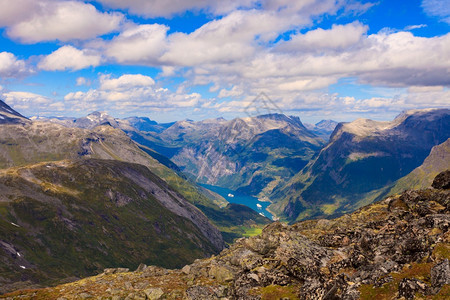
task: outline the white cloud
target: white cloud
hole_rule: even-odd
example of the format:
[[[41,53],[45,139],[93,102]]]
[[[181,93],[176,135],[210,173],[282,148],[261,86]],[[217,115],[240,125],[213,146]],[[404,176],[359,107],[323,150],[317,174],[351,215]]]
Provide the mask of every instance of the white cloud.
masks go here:
[[[7,52],[0,52],[0,77],[5,78],[16,78],[24,76],[30,74],[32,71],[27,65],[25,61],[17,59],[15,55],[11,53]]]
[[[26,113],[32,111],[37,107],[42,110],[48,107],[53,101],[46,97],[34,93],[18,91],[12,91],[8,92],[2,93],[2,97],[8,105],[12,106],[16,110],[22,113]]]
[[[177,68],[172,66],[163,66],[161,67],[162,71],[160,75],[163,77],[170,77],[175,75],[177,70]]]
[[[278,85],[279,90],[292,91],[304,91],[315,90],[327,87],[332,84],[337,82],[336,78],[330,77],[315,77],[311,78],[304,78],[296,80],[284,82]]]
[[[336,32],[355,32],[359,33],[349,39],[342,39],[321,41],[320,51],[316,51],[311,47],[309,51],[296,51],[296,48],[284,49],[277,45],[271,49],[258,48],[254,55],[246,60],[238,60],[227,63],[212,63],[196,65],[186,74],[192,84],[211,85],[210,92],[218,91],[218,100],[207,104],[207,108],[223,113],[243,112],[252,99],[261,92],[268,94],[285,112],[314,111],[326,114],[336,112],[363,113],[370,112],[374,114],[386,112],[396,113],[405,109],[449,106],[447,89],[450,84],[450,33],[444,36],[424,38],[415,36],[411,32],[381,33],[366,36],[364,26],[354,23],[340,27]],[[355,78],[355,84],[363,83],[375,86],[380,85],[396,94],[386,96],[376,92],[379,96],[366,99],[357,99],[343,95],[328,95],[326,88],[338,82],[342,78]],[[241,94],[233,101],[222,101],[221,97],[228,96],[231,90],[222,88],[231,86],[244,87]],[[314,37],[294,46],[306,48],[317,41]],[[318,32],[326,37],[338,26],[326,31],[312,31],[312,37]],[[406,90],[410,85],[415,87]]]
[[[418,29],[427,27],[427,24],[420,24],[416,25],[412,25],[406,26],[404,30],[408,31]]]
[[[422,93],[435,92],[440,92],[444,90],[444,87],[442,86],[412,86],[408,88],[408,92],[412,94]]]
[[[100,90],[125,90],[134,88],[155,86],[155,81],[151,77],[138,74],[125,74],[118,78],[111,79],[109,75],[104,75],[100,77]]]
[[[40,13],[41,9],[39,1],[33,0],[13,0],[15,1],[7,0],[0,0],[0,27],[6,26],[10,26],[16,24],[20,20],[24,20],[29,18],[35,13]]]
[[[155,82],[151,77],[138,74],[125,74],[118,78],[112,78],[107,75],[102,75],[99,80],[100,84],[99,89],[91,89],[85,93],[80,91],[67,94],[64,98],[65,102],[75,111],[104,110],[109,110],[113,109],[122,112],[131,112],[140,113],[157,110],[167,111],[179,108],[195,108],[201,105],[203,101],[201,95],[197,93],[175,93],[165,88],[158,87]]]
[[[402,93],[389,97],[377,97],[358,99],[354,97],[335,94],[327,94],[316,92],[310,92],[304,93],[293,98],[282,97],[272,94],[268,94],[276,104],[278,108],[286,114],[298,114],[299,112],[303,115],[312,114],[316,116],[320,116],[329,115],[334,117],[341,116],[348,120],[352,114],[359,114],[363,113],[366,117],[383,115],[386,120],[386,114],[390,114],[395,115],[404,110],[437,107],[450,107],[448,101],[450,94],[450,90],[443,90],[439,91],[414,93]],[[222,113],[241,113],[253,110],[253,97],[247,97],[241,100],[216,103],[209,105],[216,111]],[[265,113],[258,108],[257,108],[259,113]],[[423,101],[425,96],[428,101]]]
[[[106,55],[113,58],[119,63],[128,64],[162,65],[167,66],[192,66],[207,63],[226,63],[252,56],[257,45],[256,36],[261,40],[269,40],[276,37],[279,31],[292,25],[289,18],[278,18],[276,14],[253,10],[254,11],[235,11],[221,19],[210,21],[190,34],[176,33],[167,36],[168,27],[159,24],[145,25],[135,25],[123,32],[106,46]]]
[[[276,49],[284,51],[304,51],[323,52],[329,50],[343,50],[360,43],[364,35],[368,29],[368,27],[358,22],[344,25],[333,25],[331,29],[327,30],[321,29],[321,28],[309,31],[304,34],[293,35],[291,40],[282,44]]]
[[[65,1],[43,0],[29,1],[25,0],[13,1],[7,1],[1,5],[3,11],[0,16],[6,15],[6,19],[0,22],[1,25],[8,26],[7,31],[8,36],[26,43],[34,43],[42,41],[50,41],[54,40],[67,41],[77,39],[88,39],[117,30],[124,20],[124,16],[119,13],[102,13],[96,10],[94,6],[90,4],[74,1]],[[8,7],[5,12],[4,7]]]
[[[0,96],[5,102],[16,110],[20,113],[26,116],[30,116],[43,115],[51,116],[59,114],[67,109],[66,105],[62,102],[45,96],[34,93],[22,91],[0,91]]]
[[[400,32],[388,35],[382,34],[374,35],[369,37],[371,47],[357,53],[353,60],[354,68],[356,69],[356,63],[360,64],[360,79],[365,82],[373,84],[385,84],[395,86],[403,86],[416,85],[423,86],[442,85],[446,86],[450,85],[450,34],[439,37],[433,37],[429,38],[417,37],[408,32]]]
[[[331,0],[310,0],[298,2],[284,1],[263,1],[252,9],[232,11],[221,18],[214,19],[189,34],[178,32],[167,35],[168,28],[163,25],[156,24],[134,25],[128,28],[106,45],[106,55],[123,64],[141,64],[155,66],[197,66],[203,64],[225,64],[238,61],[244,62],[252,58],[256,51],[266,47],[282,33],[288,30],[301,28],[311,23],[312,16],[327,13],[335,13],[342,3]],[[134,1],[127,4],[133,7],[140,7],[140,11],[145,11],[142,7],[151,2]],[[354,34],[357,30],[365,30],[361,24],[355,24]],[[212,7],[212,1],[205,1],[205,6]],[[188,1],[183,1],[186,5],[195,3]],[[178,2],[168,2],[164,5],[171,5]],[[118,2],[110,1],[109,3],[118,5]],[[257,1],[248,1],[254,5]],[[336,31],[341,28],[337,26]]]
[[[150,65],[159,64],[157,61],[165,49],[166,45],[166,33],[169,28],[163,25],[155,24],[147,25],[136,25],[129,28],[116,37],[107,45],[106,54],[110,57],[114,58],[117,62],[125,64],[143,64]]]
[[[69,45],[67,45],[60,48],[49,55],[45,57],[39,62],[38,67],[41,69],[51,71],[63,71],[68,69],[73,70],[78,70],[86,68],[92,66],[98,66],[101,61],[101,56],[93,51],[86,50],[80,50],[73,47]]]
[[[423,0],[422,3],[422,7],[424,10],[424,12],[430,16],[437,17],[439,18],[443,21],[449,24],[450,24],[450,5],[448,1],[449,0]]]
[[[100,2],[108,6],[115,8],[128,9],[130,13],[137,15],[149,17],[169,17],[173,15],[187,11],[204,10],[217,14],[224,14],[240,7],[251,7],[253,3],[258,2],[254,0],[223,0],[219,1],[213,0],[166,0],[162,1],[158,0],[130,0],[126,1],[120,0],[97,0]]]
[[[209,22],[190,34],[178,33],[172,34],[169,38],[169,46],[167,52],[162,55],[161,60],[165,63],[186,66],[192,66],[207,63],[226,63],[243,59],[241,58],[252,56],[255,50],[254,39],[256,34],[274,34],[280,20],[275,17],[258,12],[248,12],[236,11],[221,19]]]
[[[78,77],[76,80],[76,85],[79,86],[90,86],[92,82],[88,79],[84,77]]]
[[[381,33],[368,36],[360,36],[360,41],[356,46],[351,43],[342,49],[330,48],[325,48],[320,52],[287,52],[264,50],[260,50],[252,57],[246,61],[234,61],[227,64],[220,63],[194,66],[192,72],[188,73],[193,84],[208,84],[212,83],[214,87],[236,85],[245,86],[245,95],[255,95],[262,91],[290,99],[297,97],[298,92],[321,89],[337,82],[339,78],[353,77],[366,84],[400,87],[417,86],[430,86],[435,85],[450,86],[450,34],[440,37],[423,38],[414,36],[409,31],[390,34]],[[330,43],[336,45],[335,41]]]
[[[372,6],[372,3],[368,3],[362,4],[356,1],[317,0],[304,0],[300,1],[284,0],[223,0],[219,1],[215,0],[167,0],[163,1],[157,0],[130,0],[126,1],[120,0],[97,0],[108,7],[126,9],[132,14],[149,17],[168,17],[188,11],[202,11],[216,15],[225,15],[233,11],[240,9],[246,10],[253,9],[262,9],[267,11],[278,12],[284,15],[293,13],[316,14],[327,12],[333,13],[345,4],[346,11],[353,13],[366,10]]]
[[[233,97],[237,97],[243,94],[244,92],[241,87],[237,86],[232,86],[234,87],[229,90],[225,89],[220,90],[220,91],[218,95],[219,98]]]

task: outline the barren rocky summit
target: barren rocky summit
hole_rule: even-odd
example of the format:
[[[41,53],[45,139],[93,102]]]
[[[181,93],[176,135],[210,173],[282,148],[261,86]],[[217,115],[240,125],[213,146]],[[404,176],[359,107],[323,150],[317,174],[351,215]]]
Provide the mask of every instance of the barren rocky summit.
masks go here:
[[[2,296],[8,299],[76,299],[86,298],[115,299],[415,299],[448,299],[450,295],[450,234],[448,230],[450,225],[450,191],[448,187],[450,171],[439,174],[432,188],[405,192],[364,207],[353,213],[333,220],[309,220],[289,226],[278,222],[267,225],[259,236],[239,239],[229,248],[210,258],[199,260],[178,270],[170,270],[152,266],[141,265],[137,270],[131,272],[127,269],[106,269],[102,274],[76,282],[45,289],[22,291]]]

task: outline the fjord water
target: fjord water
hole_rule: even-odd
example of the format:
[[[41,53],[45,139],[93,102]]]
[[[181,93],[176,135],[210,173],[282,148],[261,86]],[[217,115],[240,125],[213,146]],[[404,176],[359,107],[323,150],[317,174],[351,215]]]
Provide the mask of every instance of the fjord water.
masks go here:
[[[256,211],[261,214],[262,214],[272,220],[274,216],[265,209],[272,203],[264,201],[259,201],[258,198],[238,193],[235,191],[226,188],[205,184],[199,184],[202,186],[220,195],[225,198],[228,202],[233,203],[245,205]]]

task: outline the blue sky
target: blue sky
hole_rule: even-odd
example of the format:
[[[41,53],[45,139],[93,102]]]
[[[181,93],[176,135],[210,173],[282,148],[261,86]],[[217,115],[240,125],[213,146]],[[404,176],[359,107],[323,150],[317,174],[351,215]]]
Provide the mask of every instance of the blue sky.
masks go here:
[[[253,100],[264,92],[283,113],[295,115],[308,122],[330,119],[349,121],[361,117],[383,120],[391,119],[403,110],[434,107],[450,107],[450,0],[381,0],[377,1],[337,0],[163,0],[109,0],[87,1],[37,0],[0,0],[0,98],[27,116],[82,116],[96,110],[105,111],[116,117],[143,116],[162,122],[184,119],[231,118],[251,115],[257,110]]]

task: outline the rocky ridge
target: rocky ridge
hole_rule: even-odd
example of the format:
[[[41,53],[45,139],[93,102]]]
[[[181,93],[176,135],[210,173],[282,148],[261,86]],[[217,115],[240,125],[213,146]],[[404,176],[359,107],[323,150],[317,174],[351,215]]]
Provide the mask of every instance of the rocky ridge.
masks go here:
[[[2,101],[0,101],[0,124],[12,124],[25,123],[29,122],[29,120],[13,109],[8,105]]]
[[[450,295],[450,231],[450,189],[444,189],[450,183],[450,170],[438,176],[433,186],[438,187],[419,190],[411,190],[364,207],[351,214],[332,220],[313,220],[301,222],[290,226],[277,222],[266,226],[261,235],[239,240],[228,249],[208,259],[199,260],[178,270],[172,270],[142,265],[134,272],[124,269],[106,269],[102,274],[74,283],[41,290],[17,292],[2,297],[9,299],[75,299],[88,297],[119,299],[360,299],[410,299],[419,298],[448,299]]]

